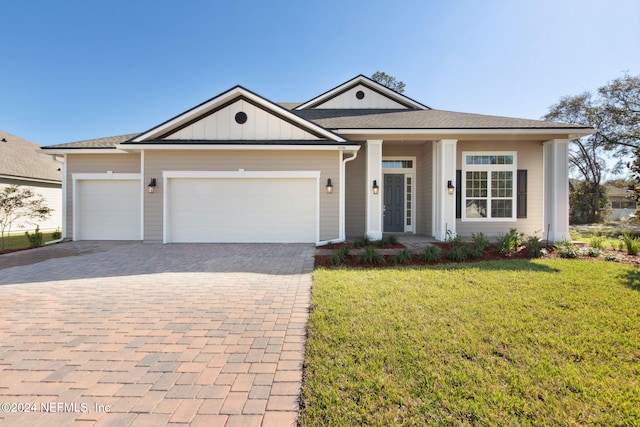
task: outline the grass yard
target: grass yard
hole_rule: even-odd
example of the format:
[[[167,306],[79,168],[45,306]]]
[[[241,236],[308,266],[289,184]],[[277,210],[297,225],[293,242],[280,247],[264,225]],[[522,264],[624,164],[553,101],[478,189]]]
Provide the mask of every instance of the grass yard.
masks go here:
[[[300,426],[411,425],[640,425],[640,269],[629,265],[594,261],[558,260],[515,260],[415,269],[341,270],[315,270],[302,397]]]
[[[28,248],[30,247],[29,241],[23,232],[19,233],[13,233],[9,235],[4,237],[4,250],[14,250]],[[52,236],[53,232],[42,232],[43,236],[43,242],[54,240]]]

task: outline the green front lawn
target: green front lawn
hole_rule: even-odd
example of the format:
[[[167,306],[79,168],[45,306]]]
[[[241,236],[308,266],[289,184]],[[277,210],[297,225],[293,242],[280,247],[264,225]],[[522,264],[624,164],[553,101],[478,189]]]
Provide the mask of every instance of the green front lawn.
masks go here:
[[[301,426],[417,425],[640,425],[640,268],[627,265],[594,261],[556,260],[518,260],[442,266],[420,269],[347,270],[315,270],[302,398]]]
[[[29,248],[30,245],[28,240],[23,231],[22,233],[13,233],[10,235],[4,237],[4,250],[15,250],[20,249]],[[55,232],[42,232],[43,236],[43,241],[46,242],[53,240],[52,235]],[[2,250],[1,242],[0,244],[0,250]]]

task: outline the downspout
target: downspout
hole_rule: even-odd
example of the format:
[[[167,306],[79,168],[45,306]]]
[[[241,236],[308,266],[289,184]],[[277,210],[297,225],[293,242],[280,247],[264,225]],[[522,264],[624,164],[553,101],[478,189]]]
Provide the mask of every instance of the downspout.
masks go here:
[[[355,160],[358,154],[358,150],[354,150],[351,157],[342,159],[339,174],[339,190],[340,194],[339,205],[339,235],[338,239],[318,242],[315,246],[323,246],[332,243],[343,243],[346,239],[346,228],[345,213],[346,199],[345,192],[346,184],[345,180],[346,172],[346,163],[350,161]],[[344,157],[344,152],[342,152],[342,156]]]

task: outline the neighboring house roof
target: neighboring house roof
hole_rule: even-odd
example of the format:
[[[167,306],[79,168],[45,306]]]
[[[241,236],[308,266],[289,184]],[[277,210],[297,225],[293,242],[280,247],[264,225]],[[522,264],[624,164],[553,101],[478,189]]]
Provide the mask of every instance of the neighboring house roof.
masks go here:
[[[92,149],[115,148],[116,144],[123,143],[140,135],[140,133],[134,133],[123,135],[106,137],[88,140],[73,142],[42,147],[44,149],[54,149],[58,148],[73,149],[75,148],[80,149]]]
[[[609,196],[615,196],[630,197],[635,193],[630,189],[611,186],[606,186],[607,190]]]
[[[49,156],[39,152],[40,146],[32,142],[26,140],[4,131],[0,130],[0,177],[33,181],[40,181],[60,183],[62,179],[61,170],[60,172],[61,164]]]

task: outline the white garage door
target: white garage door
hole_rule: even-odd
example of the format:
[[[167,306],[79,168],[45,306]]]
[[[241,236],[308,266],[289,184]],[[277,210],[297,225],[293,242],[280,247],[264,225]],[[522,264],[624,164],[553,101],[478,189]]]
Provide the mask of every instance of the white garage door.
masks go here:
[[[315,179],[307,178],[174,178],[168,180],[167,232],[166,239],[171,242],[253,242],[258,243],[313,242],[317,241],[317,187]]]
[[[141,190],[140,181],[136,180],[80,180],[76,181],[75,240],[141,240]]]

